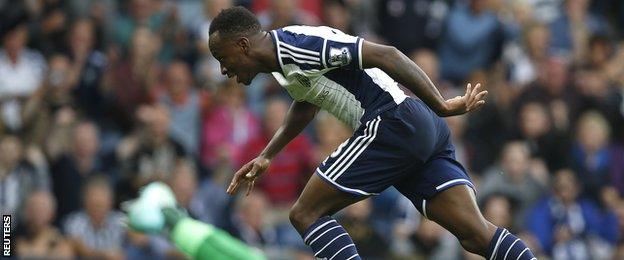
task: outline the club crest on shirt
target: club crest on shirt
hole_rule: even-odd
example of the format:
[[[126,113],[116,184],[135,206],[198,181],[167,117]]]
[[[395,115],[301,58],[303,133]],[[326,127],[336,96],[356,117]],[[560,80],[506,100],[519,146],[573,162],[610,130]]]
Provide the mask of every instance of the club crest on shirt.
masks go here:
[[[328,63],[332,66],[343,66],[349,64],[351,60],[351,55],[348,49],[349,48],[344,47],[339,49],[337,48],[330,48]]]

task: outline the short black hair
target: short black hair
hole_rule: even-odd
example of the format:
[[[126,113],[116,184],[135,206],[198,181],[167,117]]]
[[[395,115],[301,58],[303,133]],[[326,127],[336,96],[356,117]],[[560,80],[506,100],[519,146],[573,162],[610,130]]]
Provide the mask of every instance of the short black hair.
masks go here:
[[[227,37],[243,35],[249,35],[260,31],[261,29],[260,23],[254,14],[242,6],[237,6],[222,10],[214,19],[211,24],[209,30],[209,35],[212,35],[213,33],[218,31],[222,37]]]
[[[0,15],[3,19],[0,22],[0,39],[2,39],[8,34],[19,27],[24,26],[28,24],[28,15],[24,4],[17,4],[17,2],[14,6],[10,6],[6,9],[3,5],[0,9]]]

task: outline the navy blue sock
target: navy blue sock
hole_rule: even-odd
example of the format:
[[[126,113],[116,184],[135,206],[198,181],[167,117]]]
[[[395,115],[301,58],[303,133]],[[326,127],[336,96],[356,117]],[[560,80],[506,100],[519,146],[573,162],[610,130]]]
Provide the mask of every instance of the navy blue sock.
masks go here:
[[[523,241],[518,238],[505,229],[498,227],[490,243],[487,254],[486,259],[491,260],[506,260],[504,259],[531,260],[536,259],[530,249],[525,245]]]
[[[317,258],[331,260],[360,260],[357,250],[351,238],[343,227],[335,220],[328,216],[325,216],[320,218],[309,227],[308,228],[303,235],[304,243],[312,248]]]

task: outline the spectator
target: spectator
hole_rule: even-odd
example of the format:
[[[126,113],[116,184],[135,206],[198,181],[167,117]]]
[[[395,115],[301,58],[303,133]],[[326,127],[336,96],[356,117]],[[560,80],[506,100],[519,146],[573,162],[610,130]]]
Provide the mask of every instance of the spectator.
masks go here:
[[[160,30],[164,24],[164,14],[157,12],[157,3],[153,0],[132,0],[126,2],[126,13],[117,18],[113,26],[113,37],[115,44],[122,48],[122,50],[130,46],[133,36],[141,26],[145,26],[154,33]]]
[[[68,106],[61,106],[52,116],[53,121],[51,126],[47,127],[45,145],[45,150],[52,163],[59,159],[64,153],[71,151],[73,143],[72,141],[74,128],[78,120],[75,110]]]
[[[615,54],[615,47],[613,41],[609,36],[602,34],[594,34],[589,38],[588,45],[588,49],[585,58],[588,65],[602,71],[605,70],[610,58]]]
[[[429,49],[423,49],[418,49],[411,53],[410,58],[413,62],[417,64],[427,75],[432,82],[442,93],[446,94],[446,92],[452,91],[452,85],[443,78],[441,77],[439,69],[440,67],[439,60],[437,54]],[[413,96],[415,95],[405,88],[402,89],[407,93],[409,93]]]
[[[548,167],[549,171],[553,171],[561,168],[568,164],[568,157],[566,156],[569,144],[567,138],[563,133],[553,129],[551,116],[544,105],[534,102],[524,104],[520,111],[518,120],[520,135],[529,146],[531,156],[542,158]]]
[[[263,28],[269,30],[280,28],[285,26],[297,24],[306,25],[315,25],[319,24],[318,18],[305,10],[297,8],[299,0],[269,0],[269,8],[258,14],[258,19]]]
[[[193,29],[192,30],[196,39],[196,47],[201,57],[198,58],[193,72],[198,82],[198,86],[214,91],[221,81],[223,81],[227,78],[221,75],[221,71],[219,63],[212,55],[209,51],[208,44],[209,36],[208,34],[210,25],[213,18],[217,16],[220,11],[232,6],[232,0],[204,0],[203,17],[201,21],[196,21]]]
[[[408,0],[383,0],[377,2],[378,17],[379,23],[378,33],[392,45],[396,47],[402,52],[407,54],[417,49],[424,48],[434,48],[443,30],[444,21],[449,11],[448,1],[436,0],[426,0],[422,1]]]
[[[45,79],[41,88],[37,89],[28,99],[24,105],[22,112],[23,128],[20,132],[23,139],[28,143],[39,145],[44,145],[46,137],[50,134],[50,126],[55,124],[55,117],[64,108],[68,108],[74,103],[71,94],[71,85],[68,84],[68,78],[70,71],[70,62],[67,56],[60,54],[53,54],[49,59],[49,69]]]
[[[103,177],[96,176],[90,179],[84,186],[82,195],[83,205],[82,209],[71,214],[65,219],[63,226],[64,231],[70,238],[73,248],[79,257],[84,258],[124,259],[124,254],[122,250],[125,233],[125,229],[122,222],[123,214],[112,209],[114,198],[114,194],[108,180]]]
[[[500,58],[502,47],[505,37],[502,24],[494,13],[490,12],[487,8],[485,0],[470,0],[467,4],[463,2],[457,2],[450,11],[441,37],[438,51],[441,63],[441,71],[443,77],[455,83],[463,83],[472,72],[481,69],[487,69],[496,61]],[[465,24],[473,24],[467,28]]]
[[[259,192],[252,192],[248,197],[239,199],[232,214],[232,226],[229,231],[232,234],[251,246],[263,249],[268,250],[275,246],[277,242],[277,235],[276,231],[272,226],[268,224],[267,214],[269,209],[269,204],[266,196]]]
[[[579,94],[577,105],[577,111],[575,111],[573,120],[577,120],[582,113],[591,110],[596,110],[603,115],[612,129],[612,133],[617,133],[624,129],[624,113],[621,112],[622,98],[619,88],[615,83],[609,80],[601,70],[588,66],[583,66],[576,71],[574,79],[575,87]],[[613,136],[616,138],[624,135],[620,134],[620,136]]]
[[[167,91],[160,96],[160,103],[169,110],[171,121],[169,127],[169,131],[172,139],[181,144],[189,155],[197,156],[199,153],[199,135],[201,124],[200,120],[207,109],[208,103],[208,98],[207,93],[194,89],[192,79],[188,65],[181,61],[174,61],[169,66],[166,72],[165,89]]]
[[[493,193],[485,196],[481,199],[480,204],[485,218],[493,224],[499,227],[503,227],[509,230],[516,231],[517,229],[513,222],[514,221],[513,217],[515,212],[515,202],[509,195],[500,193]]]
[[[139,188],[153,181],[163,181],[170,176],[177,165],[188,158],[181,145],[169,137],[169,128],[171,119],[166,108],[159,106],[143,106],[137,110],[137,117],[141,123],[135,134],[124,139],[118,148],[117,152],[117,156],[122,165],[122,175],[123,180],[120,187],[124,192],[121,194],[122,200],[130,199],[135,195]]]
[[[81,191],[87,179],[94,175],[110,173],[111,164],[109,159],[99,153],[100,150],[99,133],[97,126],[91,122],[86,121],[76,124],[73,128],[72,133],[71,146],[68,150],[63,152],[52,164],[52,170],[55,197],[58,199],[58,220],[61,220],[68,214],[79,209],[81,205]]]
[[[523,89],[514,102],[513,110],[518,112],[519,108],[530,102],[538,102],[544,105],[547,109],[552,122],[549,126],[560,133],[569,131],[571,120],[574,120],[573,115],[579,114],[579,92],[571,84],[571,72],[568,63],[561,59],[557,58],[550,58],[538,65],[539,73],[536,80],[527,87]]]
[[[569,64],[560,58],[550,57],[537,65],[537,69],[538,73],[535,81],[522,91],[516,101],[520,106],[527,102],[535,101],[548,105],[553,101],[558,100],[562,100],[568,104],[573,104],[576,93],[570,86],[570,73]]]
[[[465,156],[465,158],[457,157],[469,161],[463,166],[468,168],[470,174],[479,176],[491,165],[495,162],[505,141],[509,138],[509,119],[508,114],[509,109],[506,107],[505,96],[509,94],[509,89],[496,80],[493,76],[487,75],[485,70],[472,73],[468,82],[480,82],[481,86],[487,88],[489,92],[488,96],[490,101],[480,108],[479,113],[475,113],[465,116],[464,119],[449,118],[445,118],[449,123],[452,131],[459,131],[451,133],[452,138],[459,138],[456,136],[463,136],[463,140],[458,142],[456,152],[458,156]],[[448,88],[442,93],[445,97],[449,98],[463,95],[464,90]],[[466,120],[466,124],[462,130],[461,122],[452,122]],[[491,127],[495,125],[499,127]]]
[[[510,138],[511,122],[509,108],[506,99],[510,97],[509,88],[497,79],[498,76],[488,75],[489,72],[493,74],[497,72],[477,71],[470,76],[469,82],[480,82],[482,87],[487,86],[488,92],[488,102],[480,108],[479,113],[475,113],[465,116],[466,124],[463,134],[458,132],[451,135],[462,135],[464,140],[458,144],[464,143],[468,149],[468,157],[469,161],[467,165],[470,174],[478,176],[482,175],[491,165],[495,163],[505,142]],[[451,90],[443,94],[448,98],[463,95],[464,90],[458,89]],[[460,129],[455,129],[451,128],[451,130],[462,130]],[[447,118],[450,121],[455,120]],[[456,127],[451,124],[450,127]],[[498,127],[491,127],[494,125]]]
[[[231,168],[239,161],[245,144],[258,136],[260,131],[259,124],[257,120],[245,105],[243,89],[238,86],[233,80],[228,80],[225,86],[220,87],[217,93],[215,106],[203,121],[201,157],[202,163],[213,170],[224,167]]]
[[[552,33],[552,39],[550,47],[552,53],[559,56],[567,57],[577,62],[582,60],[586,52],[590,35],[598,33],[607,33],[609,29],[604,17],[589,13],[589,6],[590,2],[587,0],[566,0],[564,3],[564,13],[556,19],[549,25]]]
[[[26,25],[23,21],[15,22],[12,27],[6,28],[6,32],[2,38],[2,49],[0,49],[0,103],[2,119],[3,124],[8,131],[19,132],[22,127],[21,111],[24,101],[40,87],[45,77],[46,65],[45,61],[38,51],[29,49],[26,46],[28,39],[28,33]]]
[[[69,16],[66,10],[64,1],[41,1],[39,3],[41,10],[37,17],[32,17],[38,20],[31,27],[32,42],[35,48],[42,51],[42,53],[46,56],[56,52],[62,51],[64,44],[64,39],[69,21]]]
[[[176,200],[179,206],[189,210],[193,197],[197,190],[197,177],[196,172],[192,163],[188,162],[182,162],[177,164],[173,172],[168,181],[169,185],[174,193]],[[192,211],[189,213],[193,214]]]
[[[226,185],[229,184],[231,171],[228,175],[224,172],[215,172],[210,176],[202,180],[201,181],[193,198],[190,203],[189,210],[191,214],[197,216],[197,218],[203,222],[209,223],[221,228],[225,228],[230,224],[229,216],[233,199],[234,198],[226,193]]]
[[[308,177],[316,166],[313,161],[312,149],[312,144],[306,135],[299,135],[292,140],[282,151],[272,159],[271,165],[262,178],[258,183],[258,187],[267,195],[269,200],[273,205],[288,208],[297,198],[307,181]],[[259,154],[269,142],[272,136],[278,131],[285,119],[289,104],[284,100],[277,98],[273,98],[267,102],[262,125],[263,128],[262,135],[252,139],[242,148],[243,156],[240,165],[243,165],[252,160]]]
[[[533,18],[541,23],[548,24],[559,18],[563,14],[561,7],[565,0],[530,0],[526,3],[529,3],[531,9],[533,9]]]
[[[531,159],[529,149],[526,144],[520,141],[508,142],[504,147],[498,164],[487,170],[479,187],[479,195],[483,200],[496,194],[500,194],[511,197],[518,202],[519,209],[516,221],[515,226],[520,226],[524,215],[545,193],[548,182],[548,172],[545,168],[544,163],[539,159]]]
[[[619,233],[614,227],[619,226],[615,214],[608,212],[603,216],[593,201],[578,197],[581,191],[574,172],[564,169],[557,172],[553,179],[553,194],[547,197],[536,205],[528,216],[527,221],[527,229],[534,234],[540,245],[553,259],[571,259],[571,257],[583,259],[603,259],[610,255]]]
[[[451,234],[436,223],[427,219],[422,219],[418,228],[411,238],[416,250],[416,255],[427,258],[438,259],[452,259],[458,257],[460,251],[456,240]]]
[[[0,137],[0,173],[0,211],[4,214],[18,215],[21,211],[25,201],[29,197],[31,192],[38,189],[44,189],[49,190],[49,180],[46,172],[39,171],[30,162],[25,159],[23,146],[21,142],[17,137],[8,135]]]
[[[608,143],[611,130],[604,117],[597,112],[593,111],[584,113],[579,120],[576,131],[576,141],[570,154],[572,165],[572,169],[578,174],[578,178],[583,180],[583,191],[585,195],[597,201],[600,199],[601,190],[608,185],[610,180],[609,175],[611,168],[612,151]]]
[[[31,193],[29,197],[25,202],[22,227],[26,230],[23,234],[16,239],[16,245],[17,255],[23,259],[39,259],[43,258],[64,259],[68,259],[73,258],[74,253],[69,242],[60,232],[56,227],[52,226],[56,209],[55,201],[50,191],[38,190]]]
[[[347,5],[344,1],[340,0],[332,0],[328,1],[324,1],[323,6],[323,21],[325,25],[339,30],[345,33],[352,35],[354,34],[352,22],[349,11]]]
[[[308,14],[313,16],[314,18],[318,18],[322,17],[322,7],[323,1],[315,0],[302,1],[300,0],[295,0],[288,4],[292,5],[294,9],[295,8]],[[276,4],[271,1],[273,0],[257,0],[251,1],[247,0],[243,0],[236,3],[245,6],[253,12],[256,13],[262,13],[275,6]]]
[[[162,28],[156,32],[162,41],[162,48],[158,55],[158,59],[161,63],[166,64],[170,63],[175,58],[186,60],[190,62],[194,62],[197,56],[195,47],[188,34],[188,30],[181,23],[181,14],[174,3],[168,4],[157,4],[158,8],[157,12],[164,17],[164,22]]]
[[[129,131],[132,127],[134,121],[132,117],[140,105],[153,103],[154,99],[154,88],[160,73],[160,67],[157,61],[156,57],[161,47],[162,41],[146,27],[139,27],[133,32],[130,51],[128,56],[119,62],[111,62],[107,71],[104,76],[103,87],[104,93],[108,98],[107,106],[112,110],[108,116],[125,132]],[[150,0],[136,0],[135,2],[152,1]]]
[[[533,23],[526,26],[522,36],[522,47],[518,46],[514,49],[510,51],[508,59],[510,72],[511,73],[510,78],[512,85],[522,88],[534,81],[537,77],[539,70],[539,65],[548,59],[549,55],[548,48],[550,40],[550,32],[548,27],[542,24],[537,23]]]
[[[203,0],[203,7],[202,20],[198,21],[192,21],[191,29],[198,39],[198,47],[203,50],[202,53],[208,52],[208,47],[206,43],[209,38],[208,32],[211,21],[216,17],[221,10],[228,8],[232,6],[232,0]]]
[[[68,43],[69,47],[67,52],[71,60],[70,67],[66,76],[67,85],[70,89],[76,105],[77,110],[81,112],[86,117],[97,122],[102,127],[110,127],[106,125],[112,122],[102,122],[105,118],[106,109],[105,104],[105,97],[100,87],[101,80],[108,62],[104,54],[94,49],[96,39],[95,36],[95,30],[93,22],[89,20],[78,20],[72,24],[68,39]]]
[[[359,254],[364,258],[378,258],[382,259],[386,257],[388,252],[387,250],[388,242],[384,240],[379,231],[375,230],[372,224],[372,218],[371,214],[372,210],[372,205],[371,200],[366,199],[351,205],[344,210],[344,215],[339,216],[338,220],[353,239],[354,242],[357,246]]]

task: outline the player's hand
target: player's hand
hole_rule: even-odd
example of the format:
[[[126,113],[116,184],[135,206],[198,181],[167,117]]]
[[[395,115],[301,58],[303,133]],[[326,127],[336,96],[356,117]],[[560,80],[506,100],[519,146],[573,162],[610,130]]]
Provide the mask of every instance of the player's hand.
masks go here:
[[[248,186],[247,190],[246,195],[247,196],[253,188],[255,181],[269,166],[271,161],[267,158],[260,156],[249,162],[243,166],[235,173],[231,182],[226,192],[231,195],[235,194],[237,190],[242,183],[246,183]]]
[[[488,93],[487,91],[482,91],[480,83],[476,84],[473,89],[472,84],[468,83],[465,95],[456,97],[445,101],[446,111],[441,116],[449,116],[460,115],[469,112],[478,108],[485,104],[485,98]]]

